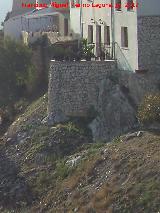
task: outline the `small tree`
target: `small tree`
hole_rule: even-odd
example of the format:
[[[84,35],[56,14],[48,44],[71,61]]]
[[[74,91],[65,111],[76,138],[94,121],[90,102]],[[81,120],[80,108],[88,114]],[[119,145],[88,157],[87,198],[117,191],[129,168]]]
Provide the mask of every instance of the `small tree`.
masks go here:
[[[93,56],[94,58],[93,48],[94,50],[95,45],[91,44],[92,45],[89,45],[87,39],[83,39],[82,42],[81,47],[82,53],[82,57],[88,61],[90,61]]]
[[[66,44],[68,43],[64,42],[60,45],[59,46],[55,44],[51,45],[48,49],[49,49],[50,56],[56,60],[63,61],[63,60],[68,61],[74,61],[72,60],[79,61],[81,59],[87,59],[85,60],[90,61],[93,56],[94,58],[93,48],[94,50],[95,45],[91,44],[92,45],[88,44],[87,39],[82,39],[80,43],[80,45],[78,45],[78,41],[76,46],[74,43],[69,45]]]

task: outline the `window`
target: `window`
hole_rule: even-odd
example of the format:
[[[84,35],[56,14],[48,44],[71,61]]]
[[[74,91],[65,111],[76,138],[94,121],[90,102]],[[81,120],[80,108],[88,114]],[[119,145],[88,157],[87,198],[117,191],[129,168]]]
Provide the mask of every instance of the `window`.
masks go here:
[[[76,8],[76,5],[81,3],[81,0],[71,0],[71,8]]]
[[[101,51],[102,53],[101,48],[101,25],[96,25],[96,56],[99,57],[101,56]]]
[[[128,28],[126,27],[121,27],[121,46],[124,47],[128,48]]]
[[[98,25],[96,27],[96,42],[99,44],[101,44],[101,27],[102,26]]]
[[[115,0],[115,8],[117,11],[121,11],[121,0]]]
[[[68,19],[66,17],[64,20],[64,36],[68,36]]]
[[[104,42],[106,45],[110,45],[110,26],[105,26],[104,29]]]
[[[88,25],[88,43],[93,43],[93,25]]]
[[[133,0],[127,0],[127,5],[126,6],[128,11],[133,11],[133,7],[135,6]]]

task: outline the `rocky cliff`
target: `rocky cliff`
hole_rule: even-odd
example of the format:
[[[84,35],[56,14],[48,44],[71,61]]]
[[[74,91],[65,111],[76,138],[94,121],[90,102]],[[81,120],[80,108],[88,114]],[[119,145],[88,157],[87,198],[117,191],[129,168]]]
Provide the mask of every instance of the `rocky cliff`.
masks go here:
[[[96,139],[102,139],[111,140],[112,138],[125,133],[133,129],[141,128],[140,127],[136,117],[138,105],[140,104],[143,99],[145,95],[155,93],[160,91],[159,88],[160,76],[158,73],[154,76],[150,74],[142,74],[130,73],[123,71],[114,75],[108,76],[101,81],[99,85],[99,91],[97,104],[96,109],[99,115],[95,119],[90,125],[91,130],[92,128],[93,137]]]
[[[63,124],[59,124],[48,126],[42,122],[47,114],[47,96],[44,96],[27,108],[25,112],[14,121],[0,142],[0,212],[4,213],[8,212],[27,213],[49,213],[76,212],[80,213],[97,212],[95,213],[110,212],[117,213],[122,212],[139,213],[143,212],[150,213],[150,212],[157,213],[160,208],[160,191],[159,184],[160,180],[159,167],[160,138],[159,134],[154,132],[140,131],[126,134],[113,140],[109,143],[102,142],[93,143],[89,133],[81,122],[74,121]]]

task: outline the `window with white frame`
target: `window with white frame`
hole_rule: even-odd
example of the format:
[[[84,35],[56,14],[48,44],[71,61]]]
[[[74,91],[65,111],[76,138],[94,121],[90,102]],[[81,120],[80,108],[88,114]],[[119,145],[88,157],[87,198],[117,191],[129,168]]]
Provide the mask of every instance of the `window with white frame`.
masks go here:
[[[109,46],[110,44],[110,26],[104,26],[104,43]]]
[[[115,0],[115,8],[117,11],[121,11],[122,7],[121,2],[122,4],[121,0]]]
[[[88,25],[88,43],[93,43],[93,25]]]
[[[101,44],[101,25],[97,25],[96,28],[96,42],[98,45]]]
[[[133,0],[127,0],[127,5],[126,6],[128,11],[133,11],[134,5],[134,4]]]
[[[69,31],[68,26],[68,19],[66,17],[64,20],[64,36],[68,36],[68,29]]]
[[[75,4],[76,5],[81,3],[81,0],[71,0],[71,8],[76,8]]]
[[[121,47],[128,48],[128,28],[126,27],[121,27]]]

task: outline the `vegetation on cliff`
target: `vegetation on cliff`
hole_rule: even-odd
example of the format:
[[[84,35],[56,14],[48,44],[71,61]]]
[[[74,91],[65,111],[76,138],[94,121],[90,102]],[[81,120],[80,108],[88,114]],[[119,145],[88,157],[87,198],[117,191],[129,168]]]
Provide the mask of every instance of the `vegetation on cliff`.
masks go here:
[[[44,121],[47,114],[47,96],[46,94],[27,108],[25,112],[18,117],[8,130],[1,140],[0,147],[0,167],[2,172],[0,174],[0,202],[1,212],[25,212],[29,213],[42,212],[53,212],[57,213],[68,212],[84,212],[82,213],[93,212],[99,213],[108,212],[153,212],[157,213],[160,208],[160,187],[159,189],[160,177],[159,157],[160,149],[160,134],[152,132],[142,132],[135,134],[126,135],[116,138],[110,143],[105,143],[99,142],[93,143],[89,133],[79,120],[66,122],[68,123],[47,126]]]
[[[3,39],[3,35],[0,34],[0,135],[7,129],[8,125],[12,122],[18,114],[23,112],[27,105],[32,101],[38,96],[43,93],[44,84],[38,85],[40,84],[39,79],[40,79],[38,71],[36,70],[32,60],[33,52],[32,48],[25,45],[21,42],[17,42],[10,39],[9,38]]]
[[[32,58],[32,52],[30,48],[19,42],[15,42],[9,39],[5,39],[0,42],[0,89],[1,93],[5,91],[5,96],[2,94],[0,94],[0,101],[1,107],[4,103],[4,105],[10,101],[10,103],[16,101],[14,100],[20,96],[24,95],[26,89],[27,90],[31,90],[31,88],[35,85],[36,73],[33,65],[31,60]]]
[[[153,94],[147,95],[145,96],[143,101],[140,105],[138,111],[138,116],[139,122],[143,124],[144,125],[148,125],[155,122],[160,123],[160,94],[156,93],[158,94]]]

